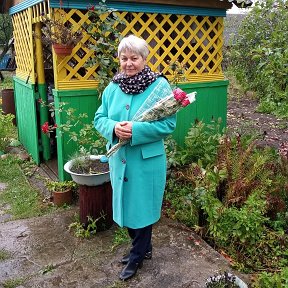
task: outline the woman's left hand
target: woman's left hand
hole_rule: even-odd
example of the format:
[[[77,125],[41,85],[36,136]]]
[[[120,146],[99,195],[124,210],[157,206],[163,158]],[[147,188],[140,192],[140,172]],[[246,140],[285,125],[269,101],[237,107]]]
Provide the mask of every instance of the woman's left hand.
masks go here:
[[[123,122],[118,122],[115,126],[114,130],[116,135],[119,139],[130,139],[132,136],[132,122],[130,121],[121,121]]]

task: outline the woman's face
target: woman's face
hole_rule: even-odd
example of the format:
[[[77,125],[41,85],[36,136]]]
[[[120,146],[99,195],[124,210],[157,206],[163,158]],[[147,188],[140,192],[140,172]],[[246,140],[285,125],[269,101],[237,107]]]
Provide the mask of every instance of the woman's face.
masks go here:
[[[121,52],[119,59],[120,59],[120,66],[121,70],[125,75],[130,77],[133,76],[139,72],[143,70],[146,64],[146,60],[142,58],[142,56],[135,53],[131,51],[126,50],[126,51]]]

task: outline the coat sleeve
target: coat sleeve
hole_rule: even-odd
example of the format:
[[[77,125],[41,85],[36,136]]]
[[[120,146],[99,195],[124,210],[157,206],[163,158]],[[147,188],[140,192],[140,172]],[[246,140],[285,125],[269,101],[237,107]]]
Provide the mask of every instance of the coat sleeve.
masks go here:
[[[107,87],[104,91],[102,97],[102,103],[100,107],[98,109],[95,114],[94,121],[94,126],[99,133],[108,140],[111,144],[116,141],[117,143],[117,140],[114,133],[114,128],[117,122],[113,120],[108,117],[109,91],[109,86],[107,86]]]
[[[149,143],[161,140],[173,132],[176,126],[176,115],[172,115],[172,116],[156,121],[152,122],[133,122],[132,131],[132,137],[130,142],[131,146],[132,146]]]

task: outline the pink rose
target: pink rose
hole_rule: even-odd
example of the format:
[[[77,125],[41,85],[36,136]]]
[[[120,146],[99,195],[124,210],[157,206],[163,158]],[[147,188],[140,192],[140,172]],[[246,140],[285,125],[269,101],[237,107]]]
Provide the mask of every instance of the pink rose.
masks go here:
[[[186,98],[186,93],[182,90],[179,88],[175,88],[177,89],[173,90],[174,98],[178,101],[180,102]]]
[[[184,107],[190,104],[189,98],[188,100],[187,98],[181,101],[181,105]]]

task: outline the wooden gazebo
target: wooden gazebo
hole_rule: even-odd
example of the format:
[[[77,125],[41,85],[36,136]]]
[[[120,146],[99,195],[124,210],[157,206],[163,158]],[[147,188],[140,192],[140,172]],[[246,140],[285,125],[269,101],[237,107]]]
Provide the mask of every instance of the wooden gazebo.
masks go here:
[[[89,21],[87,6],[92,2],[88,0],[24,0],[5,1],[10,8],[9,12],[12,16],[13,22],[17,70],[14,79],[14,90],[19,139],[38,164],[53,157],[57,157],[58,163],[58,175],[60,180],[68,179],[68,175],[63,170],[64,163],[76,148],[72,141],[67,144],[68,139],[65,135],[52,139],[42,133],[40,127],[45,121],[49,121],[48,110],[37,103],[39,98],[45,101],[53,100],[57,106],[61,102],[66,102],[80,113],[87,113],[89,117],[88,121],[92,121],[95,112],[100,103],[97,94],[97,82],[95,78],[97,67],[86,68],[85,64],[93,52],[80,43],[74,47],[71,55],[63,57],[57,56],[51,48],[43,46],[40,40],[33,37],[33,32],[41,31],[41,16],[54,17],[60,9],[66,21],[70,22],[75,30],[79,29],[85,22]],[[209,0],[115,0],[106,2],[107,6],[118,9],[118,15],[128,24],[122,32],[123,36],[132,33],[143,38],[148,42],[150,50],[149,66],[154,70],[163,72],[167,77],[172,77],[168,62],[179,61],[186,67],[186,82],[181,84],[182,88],[188,92],[197,90],[197,103],[190,106],[178,113],[177,128],[174,136],[178,143],[183,144],[184,138],[188,130],[196,119],[208,123],[221,117],[223,126],[226,126],[227,96],[228,81],[224,79],[222,68],[223,22],[226,12],[232,5],[229,1]],[[83,45],[88,40],[89,36],[85,34],[81,41]],[[64,122],[60,115],[56,120],[58,125]],[[98,0],[92,3],[97,4]]]

